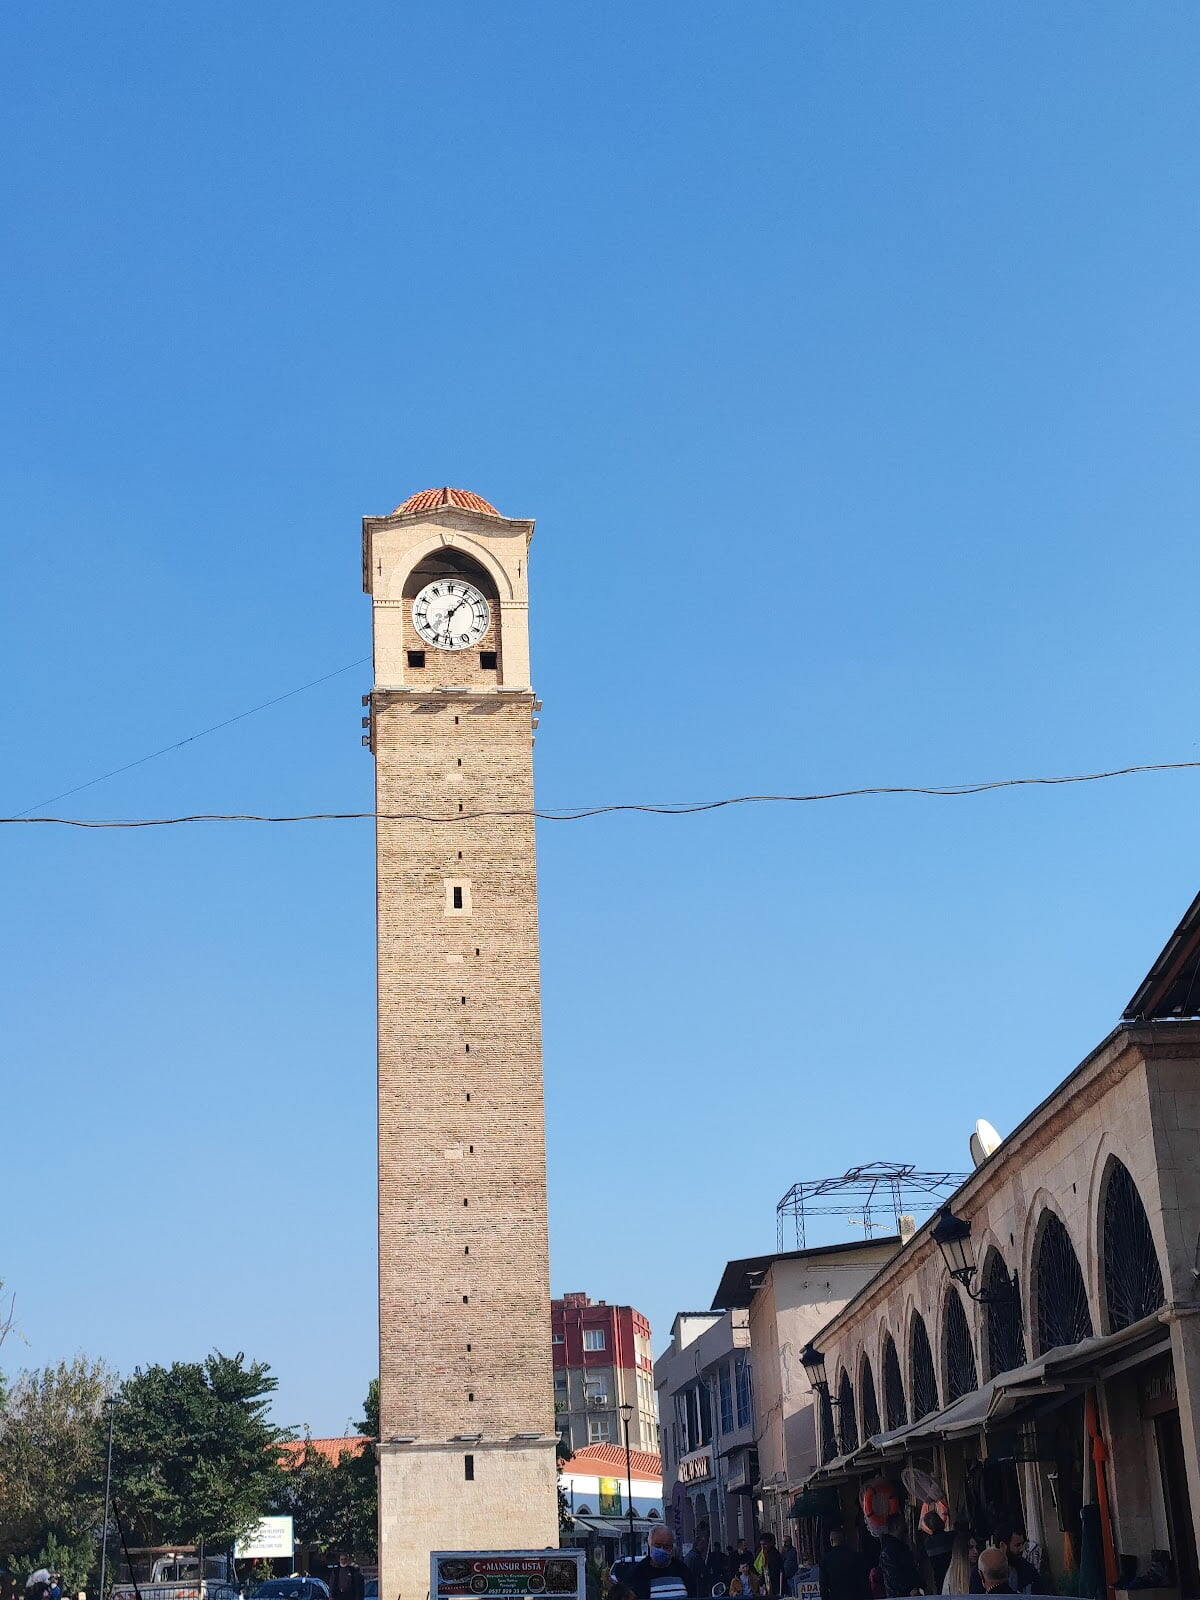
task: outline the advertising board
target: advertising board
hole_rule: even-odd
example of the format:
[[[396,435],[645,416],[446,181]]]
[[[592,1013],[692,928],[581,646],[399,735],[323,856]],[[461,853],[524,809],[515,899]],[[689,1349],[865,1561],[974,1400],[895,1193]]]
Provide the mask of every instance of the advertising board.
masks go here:
[[[289,1514],[263,1517],[246,1535],[235,1542],[234,1557],[239,1560],[252,1560],[283,1558],[292,1559],[294,1552],[294,1535],[293,1518]]]
[[[582,1550],[551,1550],[534,1551],[444,1551],[431,1553],[430,1600],[455,1600],[459,1597],[486,1596],[511,1597],[552,1595],[557,1600],[586,1600]]]

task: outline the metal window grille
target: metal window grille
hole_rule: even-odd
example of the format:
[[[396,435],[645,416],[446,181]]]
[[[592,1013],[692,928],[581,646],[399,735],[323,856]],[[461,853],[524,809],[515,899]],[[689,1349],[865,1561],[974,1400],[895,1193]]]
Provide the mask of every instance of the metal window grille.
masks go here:
[[[981,1285],[989,1298],[985,1308],[988,1376],[992,1377],[1025,1364],[1027,1357],[1018,1280],[1015,1273],[1010,1277],[1000,1253],[993,1248],[986,1258]]]
[[[848,1372],[843,1370],[839,1384],[838,1403],[838,1422],[842,1454],[857,1449],[859,1441],[853,1388]]]
[[[819,1409],[822,1463],[829,1463],[837,1454],[836,1438],[834,1428],[832,1400],[827,1388],[821,1391],[819,1398]]]
[[[869,1357],[864,1357],[861,1380],[861,1400],[860,1409],[863,1437],[869,1439],[881,1431],[881,1426],[872,1368]]]
[[[1055,1213],[1046,1210],[1040,1224],[1033,1257],[1033,1281],[1039,1356],[1056,1347],[1072,1345],[1094,1334],[1083,1277],[1076,1254],[1066,1229]]]
[[[884,1402],[887,1426],[889,1430],[904,1426],[908,1420],[901,1368],[894,1340],[889,1333],[885,1338],[883,1364]]]
[[[1151,1314],[1164,1304],[1165,1296],[1160,1267],[1146,1211],[1131,1175],[1122,1162],[1112,1158],[1104,1191],[1103,1228],[1103,1266],[1106,1306],[1110,1331],[1115,1332]]]
[[[912,1405],[913,1421],[918,1420],[938,1409],[938,1396],[936,1376],[931,1348],[923,1316],[918,1312],[914,1314],[911,1335],[911,1361]]]
[[[945,1401],[948,1405],[978,1387],[978,1376],[970,1328],[958,1289],[951,1287],[948,1291],[944,1323]]]

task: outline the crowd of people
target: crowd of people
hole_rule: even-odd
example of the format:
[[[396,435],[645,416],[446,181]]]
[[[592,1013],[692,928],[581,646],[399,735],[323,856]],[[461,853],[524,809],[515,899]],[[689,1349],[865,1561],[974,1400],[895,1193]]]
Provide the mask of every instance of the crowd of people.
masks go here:
[[[780,1600],[819,1588],[820,1600],[894,1600],[931,1593],[950,1596],[1038,1594],[1047,1592],[1041,1573],[1027,1557],[1025,1531],[1012,1523],[998,1525],[990,1540],[980,1544],[964,1529],[955,1529],[945,1561],[927,1573],[905,1538],[901,1520],[895,1516],[869,1531],[862,1550],[848,1542],[842,1522],[832,1519],[824,1529],[823,1552],[814,1566],[802,1561],[790,1536],[778,1548],[773,1534],[763,1532],[753,1550],[745,1539],[726,1549],[712,1543],[708,1527],[701,1525],[691,1547],[678,1553],[672,1528],[665,1523],[651,1531],[644,1557],[613,1563],[606,1600],[700,1600],[723,1593],[738,1600]]]

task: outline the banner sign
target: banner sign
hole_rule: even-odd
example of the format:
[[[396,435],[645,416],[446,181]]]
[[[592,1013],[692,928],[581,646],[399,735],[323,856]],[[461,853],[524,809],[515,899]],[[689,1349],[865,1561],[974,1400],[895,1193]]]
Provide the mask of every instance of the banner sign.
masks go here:
[[[234,1548],[235,1559],[250,1560],[285,1558],[290,1560],[294,1553],[294,1537],[293,1518],[289,1515],[263,1517],[243,1538],[236,1541]]]
[[[604,1516],[622,1516],[622,1500],[621,1481],[616,1478],[600,1478],[598,1482],[599,1492],[599,1515]]]
[[[452,1600],[456,1597],[487,1596],[511,1597],[552,1595],[557,1600],[586,1600],[582,1550],[531,1551],[433,1552],[431,1556],[430,1600]]]

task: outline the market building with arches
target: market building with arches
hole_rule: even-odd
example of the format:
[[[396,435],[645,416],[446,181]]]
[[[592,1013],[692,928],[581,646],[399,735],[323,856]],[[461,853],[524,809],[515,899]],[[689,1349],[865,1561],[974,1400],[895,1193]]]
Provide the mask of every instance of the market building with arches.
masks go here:
[[[1060,1592],[1079,1593],[1079,1569],[1097,1565],[1110,1594],[1137,1573],[1182,1596],[1200,1596],[1197,1550],[1200,1507],[1200,903],[1198,896],[1114,1029],[957,1189],[944,1209],[916,1230],[814,1336],[802,1359],[813,1390],[815,1468],[790,1477],[795,1527],[810,1541],[833,1506],[854,1527],[861,1488],[880,1475],[898,1481],[907,1466],[942,1488],[947,1519],[984,1530],[990,1521],[1016,1520],[1026,1526]],[[909,1531],[922,1543],[914,1514]]]

